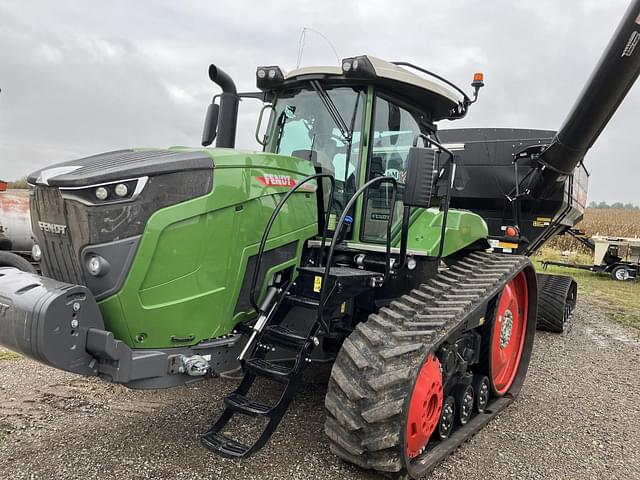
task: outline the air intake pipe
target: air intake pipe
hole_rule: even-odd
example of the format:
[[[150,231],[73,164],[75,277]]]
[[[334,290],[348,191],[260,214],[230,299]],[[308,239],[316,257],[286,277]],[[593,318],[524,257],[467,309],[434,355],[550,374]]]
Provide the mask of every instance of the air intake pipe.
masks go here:
[[[229,75],[215,65],[211,64],[208,71],[210,80],[218,85],[222,90],[220,97],[219,119],[217,128],[216,141],[216,147],[230,148],[234,148],[235,144],[237,121],[238,114],[239,98],[235,84]]]
[[[627,10],[614,35],[600,59],[598,64],[551,144],[542,152],[539,159],[542,165],[542,177],[537,190],[537,196],[545,197],[561,186],[566,178],[582,160],[611,118],[636,80],[640,72],[640,0],[633,0]]]

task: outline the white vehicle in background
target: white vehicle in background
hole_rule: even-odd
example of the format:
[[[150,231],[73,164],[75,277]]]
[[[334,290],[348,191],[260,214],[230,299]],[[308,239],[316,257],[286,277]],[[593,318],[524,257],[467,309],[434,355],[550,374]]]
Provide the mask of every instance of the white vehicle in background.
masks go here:
[[[29,206],[29,195],[27,189],[8,189],[6,182],[0,181],[0,267],[14,267],[24,271],[36,272],[33,262],[39,260],[39,251],[33,252],[34,247]]]

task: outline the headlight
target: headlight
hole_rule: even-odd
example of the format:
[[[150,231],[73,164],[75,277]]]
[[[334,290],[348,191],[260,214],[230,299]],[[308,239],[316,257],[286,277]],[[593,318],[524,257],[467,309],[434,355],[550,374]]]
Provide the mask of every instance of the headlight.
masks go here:
[[[39,262],[40,261],[42,257],[42,253],[41,249],[38,244],[34,244],[32,248],[31,255],[33,260],[37,262]]]
[[[114,190],[116,195],[121,198],[126,196],[129,190],[128,189],[127,185],[122,183],[120,183],[115,186]]]
[[[83,187],[60,187],[60,191],[64,199],[75,200],[87,205],[98,205],[116,203],[135,200],[142,192],[149,178],[145,176],[140,178],[126,179],[115,182],[94,185]]]
[[[95,191],[95,195],[97,199],[103,201],[107,199],[109,194],[108,190],[104,187],[97,187]]]

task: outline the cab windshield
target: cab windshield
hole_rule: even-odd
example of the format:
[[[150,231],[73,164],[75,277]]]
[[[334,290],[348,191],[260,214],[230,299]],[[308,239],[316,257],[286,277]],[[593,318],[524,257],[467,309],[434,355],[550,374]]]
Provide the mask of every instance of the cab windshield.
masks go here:
[[[343,206],[355,191],[360,149],[360,144],[366,95],[364,91],[349,87],[324,88],[329,101],[323,101],[321,92],[315,91],[310,84],[308,88],[299,88],[279,93],[274,101],[267,150],[276,153],[291,156],[297,151],[314,152],[322,173],[332,174],[336,180],[336,203]],[[338,115],[332,114],[330,110],[334,105]],[[345,122],[341,128],[339,119]]]

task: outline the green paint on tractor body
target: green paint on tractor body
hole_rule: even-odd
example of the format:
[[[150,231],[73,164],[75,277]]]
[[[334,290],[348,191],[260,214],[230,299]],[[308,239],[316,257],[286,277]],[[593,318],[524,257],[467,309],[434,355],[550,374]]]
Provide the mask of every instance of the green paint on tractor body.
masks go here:
[[[244,308],[237,308],[249,260],[257,251],[265,225],[282,196],[294,183],[315,172],[310,162],[295,158],[275,154],[224,149],[207,149],[215,164],[213,175],[213,188],[207,195],[159,210],[148,221],[126,281],[118,293],[100,302],[106,328],[132,348],[166,348],[196,344],[202,341],[230,333],[238,323],[254,317],[256,312],[244,302]],[[316,196],[312,188],[293,195],[277,218],[267,244],[267,251],[294,243],[295,255],[275,265],[266,274],[299,265],[306,241],[318,235]],[[450,210],[449,214],[444,255],[452,253],[487,235],[486,225],[481,218],[471,212]],[[442,213],[429,208],[414,216],[409,232],[409,249],[435,255],[438,251]],[[400,239],[395,239],[394,246],[398,246]]]

